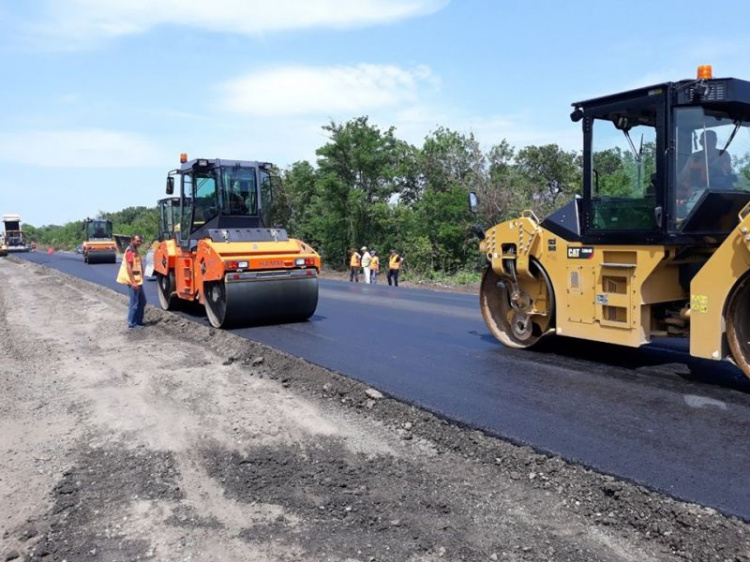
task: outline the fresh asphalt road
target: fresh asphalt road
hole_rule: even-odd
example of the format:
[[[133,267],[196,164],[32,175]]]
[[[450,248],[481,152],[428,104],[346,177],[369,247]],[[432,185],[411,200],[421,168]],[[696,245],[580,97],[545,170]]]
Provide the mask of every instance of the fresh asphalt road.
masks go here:
[[[750,521],[750,385],[738,370],[727,363],[689,358],[685,345],[665,341],[639,350],[555,337],[539,351],[520,351],[504,348],[489,333],[480,315],[477,296],[471,295],[320,280],[320,303],[310,322],[236,329],[236,334],[277,348],[364,382],[388,394],[458,422],[649,487],[681,499],[709,506]],[[32,253],[17,256],[123,292],[127,289],[114,283],[118,265],[85,265],[80,255]],[[158,306],[155,283],[145,283],[149,303]],[[205,317],[193,316],[193,320],[207,324]]]

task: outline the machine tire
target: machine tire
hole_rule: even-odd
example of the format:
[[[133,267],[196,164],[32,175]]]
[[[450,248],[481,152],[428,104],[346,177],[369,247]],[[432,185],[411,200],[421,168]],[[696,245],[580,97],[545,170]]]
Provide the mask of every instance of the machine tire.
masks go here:
[[[221,328],[224,324],[226,318],[227,306],[227,299],[225,282],[212,282],[206,283],[204,287],[205,303],[205,308],[210,324],[215,328]]]
[[[173,294],[175,290],[175,285],[174,272],[170,271],[166,276],[160,273],[156,273],[157,281],[157,292],[160,304],[163,310],[170,310],[174,308],[173,300],[174,302]]]
[[[519,349],[529,348],[537,344],[541,338],[549,333],[554,324],[555,301],[553,288],[548,275],[537,261],[532,259],[531,264],[531,269],[536,271],[545,282],[549,296],[550,312],[546,317],[547,321],[541,324],[534,320],[538,317],[533,316],[527,319],[528,323],[515,327],[511,324],[520,316],[512,308],[507,288],[502,287],[503,278],[496,274],[492,268],[488,267],[484,272],[480,288],[480,308],[486,324],[495,338],[508,347]]]
[[[726,335],[732,358],[737,366],[741,369],[746,377],[750,378],[750,274],[743,277],[735,286],[729,298],[725,314],[726,326]]]

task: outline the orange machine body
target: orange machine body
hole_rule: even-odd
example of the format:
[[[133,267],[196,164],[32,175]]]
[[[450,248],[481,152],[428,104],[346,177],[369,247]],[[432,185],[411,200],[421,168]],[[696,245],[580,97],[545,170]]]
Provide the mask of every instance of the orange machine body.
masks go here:
[[[166,310],[171,309],[174,298],[204,304],[210,324],[217,328],[235,324],[263,323],[306,320],[314,313],[318,299],[318,275],[321,265],[320,256],[306,243],[288,236],[284,228],[272,225],[273,182],[271,165],[263,162],[214,159],[188,160],[183,156],[180,167],[167,175],[167,194],[172,196],[179,185],[179,196],[160,200],[161,231],[160,240],[154,252],[154,267],[160,304]]]
[[[317,277],[321,266],[320,256],[305,243],[295,239],[279,242],[214,242],[210,240],[200,240],[195,250],[191,251],[181,248],[173,238],[160,243],[154,254],[154,272],[167,276],[172,272],[174,276],[174,291],[179,298],[186,300],[193,300],[205,305],[204,287],[206,282],[225,280],[229,282],[261,282],[265,279],[283,280],[301,277]]]
[[[114,240],[88,240],[83,243],[82,248],[84,254],[93,254],[99,252],[116,252],[117,248]]]

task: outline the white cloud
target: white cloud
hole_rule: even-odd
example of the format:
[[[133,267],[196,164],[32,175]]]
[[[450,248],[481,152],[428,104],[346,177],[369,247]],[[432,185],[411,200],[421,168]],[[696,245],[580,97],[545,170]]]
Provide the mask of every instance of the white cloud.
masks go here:
[[[273,0],[214,0],[210,2],[203,0],[122,0],[113,1],[90,0],[48,0],[48,19],[39,30],[51,35],[67,37],[82,41],[142,33],[160,25],[177,25],[212,31],[254,35],[287,30],[321,27],[332,28],[347,28],[381,24],[432,13],[444,7],[450,0]]]
[[[353,116],[384,108],[418,102],[420,85],[434,83],[429,68],[421,67],[409,70],[390,65],[361,64],[356,66],[314,67],[288,67],[271,69],[232,80],[224,85],[222,105],[229,111],[262,116],[301,115],[319,115],[325,117],[336,117],[342,114]]]
[[[18,164],[46,167],[77,168],[128,168],[148,166],[162,166],[165,160],[156,145],[143,137],[134,134],[93,129],[93,130],[44,131],[15,133],[0,133],[0,160]]]

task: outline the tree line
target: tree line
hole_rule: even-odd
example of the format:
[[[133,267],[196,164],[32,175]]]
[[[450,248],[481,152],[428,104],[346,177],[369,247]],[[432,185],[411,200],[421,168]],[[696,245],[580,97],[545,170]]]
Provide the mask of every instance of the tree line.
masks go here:
[[[113,233],[130,235],[141,232],[146,240],[155,239],[158,235],[159,212],[157,207],[136,206],[138,207],[129,207],[117,212],[108,212],[100,211],[95,218],[101,218],[113,221]],[[23,228],[31,240],[44,247],[49,246],[62,250],[72,250],[85,240],[84,219],[75,221],[69,222],[63,225],[45,225],[40,227],[24,224]]]
[[[440,127],[426,137],[420,148],[397,137],[395,128],[382,129],[372,124],[367,117],[358,117],[344,123],[331,122],[323,127],[329,140],[316,151],[317,162],[300,161],[279,172],[280,180],[274,190],[270,220],[286,227],[290,234],[311,244],[321,255],[325,264],[334,268],[346,268],[349,249],[365,246],[379,250],[382,255],[394,247],[405,257],[408,270],[423,277],[439,274],[454,274],[462,270],[475,271],[480,264],[476,241],[470,233],[471,224],[478,223],[488,226],[517,215],[524,209],[532,209],[540,218],[569,200],[581,189],[581,155],[575,151],[566,151],[554,144],[516,149],[504,140],[484,151],[475,136]],[[158,209],[154,207],[130,207],[117,212],[101,212],[98,217],[112,220],[115,234],[142,233],[148,241],[158,234]],[[60,226],[26,227],[31,237],[41,244],[70,250],[83,240],[83,219]],[[467,194],[476,191],[480,202],[478,216],[470,214]]]
[[[328,142],[317,150],[317,167],[306,161],[297,162],[282,172],[283,181],[274,196],[274,221],[287,226],[290,233],[314,246],[328,265],[343,267],[347,264],[348,249],[364,246],[378,249],[382,254],[392,248],[404,255],[409,270],[425,278],[433,274],[454,274],[462,270],[475,271],[481,263],[470,227],[477,222],[488,226],[517,215],[524,209],[531,209],[541,217],[574,197],[581,187],[581,157],[576,151],[566,151],[554,144],[514,149],[505,140],[485,151],[472,133],[465,134],[442,127],[430,133],[420,148],[399,139],[393,127],[383,130],[370,123],[366,116],[343,123],[332,122],[322,128],[328,133]],[[478,193],[480,204],[478,216],[471,214],[468,207],[468,194],[471,190]]]

